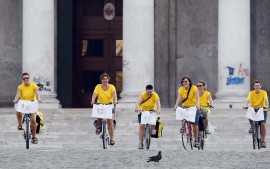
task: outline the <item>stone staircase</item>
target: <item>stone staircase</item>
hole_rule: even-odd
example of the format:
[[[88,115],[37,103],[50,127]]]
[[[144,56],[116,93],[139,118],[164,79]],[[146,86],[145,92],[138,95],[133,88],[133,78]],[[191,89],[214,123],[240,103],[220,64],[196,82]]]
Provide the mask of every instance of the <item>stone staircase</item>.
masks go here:
[[[37,135],[40,144],[35,145],[31,144],[29,149],[53,149],[57,150],[62,149],[88,149],[92,150],[97,149],[102,149],[102,142],[99,136],[95,135],[95,129],[93,125],[94,120],[91,116],[91,109],[61,109],[57,110],[42,110],[45,119],[45,123],[42,133]],[[252,140],[251,136],[248,132],[249,126],[248,121],[244,116],[246,111],[239,109],[213,109],[210,119],[213,126],[214,126],[215,132],[208,136],[205,143],[205,150],[220,150],[227,151],[225,150],[247,151],[252,150]],[[133,109],[119,109],[117,111],[117,125],[115,135],[115,141],[117,143],[113,146],[108,146],[108,149],[112,149],[119,150],[123,149],[128,150],[137,149],[138,143],[137,131],[138,131],[137,115]],[[172,109],[162,109],[161,119],[164,126],[163,137],[158,139],[154,138],[151,143],[151,149],[156,150],[184,150],[182,145],[181,138],[179,131],[181,122],[176,120],[175,119],[175,115]],[[17,149],[25,149],[25,143],[22,137],[22,131],[17,131],[17,123],[14,109],[2,108],[0,111],[0,148]],[[270,146],[270,128],[268,124],[267,137],[268,146]]]

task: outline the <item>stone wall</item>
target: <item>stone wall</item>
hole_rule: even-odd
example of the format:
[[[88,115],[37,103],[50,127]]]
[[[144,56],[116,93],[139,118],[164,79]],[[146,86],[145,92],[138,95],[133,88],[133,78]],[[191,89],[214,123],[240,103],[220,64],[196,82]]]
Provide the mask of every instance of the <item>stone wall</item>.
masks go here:
[[[214,94],[216,93],[218,85],[217,74],[217,59],[218,55],[217,51],[218,29],[218,1],[214,0],[206,0],[202,1],[192,0],[187,1],[185,0],[160,0],[155,2],[155,81],[156,91],[160,94],[162,106],[165,107],[172,107],[175,102],[177,90],[179,87],[182,76],[186,75],[190,76],[194,84],[197,84],[197,80],[204,80],[208,83],[209,91]]]
[[[17,90],[17,86],[21,83],[22,63],[22,1],[14,0],[7,0],[3,1],[0,1],[0,78],[1,76],[0,85],[0,107],[8,106],[12,106],[12,101],[15,95]]]
[[[251,89],[253,89],[253,82],[256,80],[260,80],[262,83],[262,87],[268,91],[269,94],[270,90],[270,79],[269,77],[270,69],[270,19],[269,21],[270,15],[270,1],[268,0],[261,0],[259,1],[255,0],[251,0]]]

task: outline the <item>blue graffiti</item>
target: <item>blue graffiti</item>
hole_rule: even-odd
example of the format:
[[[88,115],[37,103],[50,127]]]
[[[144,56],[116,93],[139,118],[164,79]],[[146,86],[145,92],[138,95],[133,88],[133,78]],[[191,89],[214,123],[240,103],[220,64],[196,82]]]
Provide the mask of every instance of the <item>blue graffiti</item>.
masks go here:
[[[228,86],[229,85],[237,85],[244,84],[244,77],[240,78],[241,77],[235,77],[229,76],[231,77],[227,77],[227,81],[226,85]]]
[[[234,70],[235,68],[227,66],[227,67],[229,70],[229,74],[230,76],[234,74]]]

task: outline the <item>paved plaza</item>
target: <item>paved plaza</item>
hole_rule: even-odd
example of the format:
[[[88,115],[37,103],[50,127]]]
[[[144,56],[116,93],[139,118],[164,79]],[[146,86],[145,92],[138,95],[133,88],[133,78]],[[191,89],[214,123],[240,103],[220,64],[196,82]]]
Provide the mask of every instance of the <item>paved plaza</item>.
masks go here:
[[[257,168],[270,168],[270,153],[269,148],[270,144],[270,129],[268,125],[267,138],[267,149],[253,150],[251,135],[247,132],[249,128],[247,119],[244,116],[246,111],[235,109],[214,109],[211,118],[211,122],[214,127],[215,132],[208,136],[205,145],[205,150],[183,150],[179,131],[180,127],[180,122],[175,119],[175,115],[172,109],[162,109],[161,118],[164,124],[163,137],[158,139],[152,139],[151,147],[149,151],[137,149],[138,143],[137,132],[138,126],[136,113],[130,109],[118,109],[117,124],[115,135],[115,146],[109,146],[107,150],[103,150],[101,139],[96,135],[90,109],[73,109],[43,110],[45,121],[43,132],[38,135],[39,143],[36,145],[30,144],[30,150],[25,150],[25,143],[22,137],[22,132],[16,130],[17,124],[14,109],[0,109],[1,114],[0,123],[0,168],[85,168],[200,168]],[[147,157],[157,155],[158,151],[162,151],[162,159],[159,164],[151,163],[146,163]]]

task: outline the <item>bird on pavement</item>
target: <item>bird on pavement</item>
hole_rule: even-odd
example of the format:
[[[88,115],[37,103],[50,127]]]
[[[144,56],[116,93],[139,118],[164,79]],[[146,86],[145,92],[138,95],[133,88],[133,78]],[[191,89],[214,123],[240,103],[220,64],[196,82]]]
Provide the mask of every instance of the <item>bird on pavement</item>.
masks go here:
[[[160,152],[159,150],[158,155],[150,157],[149,158],[147,162],[147,163],[152,161],[156,163],[156,162],[160,163],[158,162],[162,159],[161,150]]]

